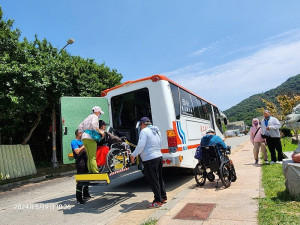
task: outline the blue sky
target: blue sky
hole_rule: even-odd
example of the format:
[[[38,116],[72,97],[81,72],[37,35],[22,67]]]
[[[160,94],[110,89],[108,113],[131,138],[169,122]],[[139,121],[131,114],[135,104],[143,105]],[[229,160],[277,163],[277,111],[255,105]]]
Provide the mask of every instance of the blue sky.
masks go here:
[[[156,74],[162,74],[219,106],[220,110],[225,110],[251,95],[263,92],[276,87],[290,77],[300,73],[300,1],[294,0],[285,1],[277,0],[272,1],[254,0],[249,1],[241,0],[179,0],[85,0],[1,0],[0,5],[4,13],[4,19],[15,19],[15,26],[22,31],[22,36],[32,40],[36,33],[40,39],[45,38],[58,48],[62,48],[65,44],[67,39],[73,38],[76,42],[66,48],[69,53],[86,58],[93,58],[99,63],[103,63],[121,73],[124,77],[122,82],[133,80]]]

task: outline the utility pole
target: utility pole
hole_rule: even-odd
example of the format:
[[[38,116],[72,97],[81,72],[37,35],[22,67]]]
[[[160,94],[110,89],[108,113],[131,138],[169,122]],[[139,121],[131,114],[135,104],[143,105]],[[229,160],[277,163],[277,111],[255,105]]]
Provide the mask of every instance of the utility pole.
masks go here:
[[[58,168],[57,156],[56,139],[56,115],[55,104],[53,104],[52,115],[51,117],[52,121],[52,160],[51,160],[53,164],[53,168]],[[74,39],[70,38],[69,40],[68,38],[67,44],[60,50],[59,54],[60,54],[62,50],[66,48],[69,44],[73,44],[74,43]]]

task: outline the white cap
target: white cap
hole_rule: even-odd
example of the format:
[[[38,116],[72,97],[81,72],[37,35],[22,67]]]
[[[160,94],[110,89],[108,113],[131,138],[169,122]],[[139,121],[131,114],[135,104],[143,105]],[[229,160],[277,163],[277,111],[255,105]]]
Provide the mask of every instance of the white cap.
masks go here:
[[[208,128],[206,131],[206,135],[208,133],[215,133],[215,132],[212,128]]]
[[[94,112],[100,112],[101,114],[105,114],[104,113],[101,109],[101,107],[95,106],[92,108],[93,113]]]

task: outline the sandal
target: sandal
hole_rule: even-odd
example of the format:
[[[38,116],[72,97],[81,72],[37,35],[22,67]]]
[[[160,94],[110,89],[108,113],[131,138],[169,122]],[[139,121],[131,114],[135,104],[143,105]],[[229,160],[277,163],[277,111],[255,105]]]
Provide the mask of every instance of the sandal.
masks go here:
[[[149,208],[158,208],[162,206],[162,203],[158,202],[154,202],[150,204],[146,207]]]

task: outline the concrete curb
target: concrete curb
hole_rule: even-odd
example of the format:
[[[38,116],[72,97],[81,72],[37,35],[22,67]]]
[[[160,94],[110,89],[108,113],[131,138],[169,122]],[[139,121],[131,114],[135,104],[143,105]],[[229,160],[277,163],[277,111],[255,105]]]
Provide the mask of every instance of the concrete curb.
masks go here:
[[[56,178],[57,178],[70,175],[74,175],[78,172],[76,170],[72,170],[72,171],[63,172],[59,173],[37,177],[24,180],[10,183],[6,184],[0,185],[0,189],[1,191],[6,189],[6,190],[11,188],[14,187],[22,185],[31,183],[35,183],[47,180],[47,179]]]

